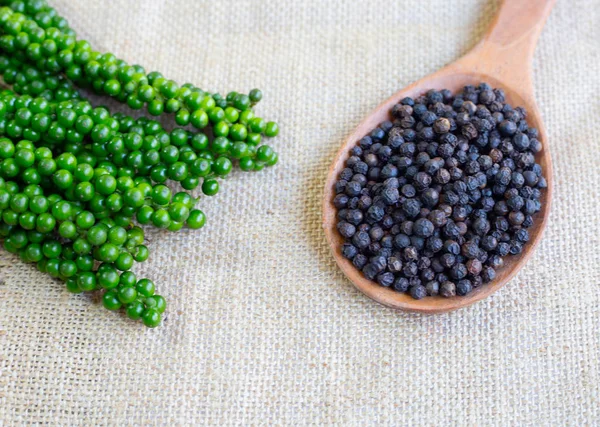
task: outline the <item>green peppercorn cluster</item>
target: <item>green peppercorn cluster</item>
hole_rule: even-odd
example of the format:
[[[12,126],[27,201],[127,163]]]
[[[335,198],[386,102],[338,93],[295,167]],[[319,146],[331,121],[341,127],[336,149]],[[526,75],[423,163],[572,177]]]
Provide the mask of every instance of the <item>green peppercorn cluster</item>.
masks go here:
[[[219,179],[226,177],[237,164],[242,171],[257,171],[277,163],[278,156],[269,145],[262,144],[263,138],[278,135],[278,125],[255,116],[253,108],[262,98],[261,90],[254,89],[248,95],[232,92],[225,96],[206,92],[190,84],[180,85],[157,72],[147,72],[140,65],[130,65],[111,54],[94,51],[87,41],[78,39],[66,20],[43,0],[0,1],[0,71],[3,81],[10,88],[0,92],[0,236],[6,250],[19,255],[24,262],[36,263],[39,270],[65,281],[68,291],[75,293],[103,290],[103,305],[110,310],[124,310],[131,319],[141,319],[147,327],[157,327],[166,306],[165,299],[156,293],[152,280],[137,277],[131,270],[135,264],[146,260],[149,254],[140,225],[148,225],[173,231],[183,228],[198,229],[204,226],[207,217],[196,206],[199,199],[187,192],[200,187],[202,195],[213,196],[219,191]],[[134,110],[145,108],[150,116],[173,115],[176,127],[169,132],[156,120],[145,117],[136,118],[120,113],[112,114],[107,107],[95,107],[79,93],[78,88],[90,89],[124,103]],[[176,183],[184,190],[173,193],[170,185]]]

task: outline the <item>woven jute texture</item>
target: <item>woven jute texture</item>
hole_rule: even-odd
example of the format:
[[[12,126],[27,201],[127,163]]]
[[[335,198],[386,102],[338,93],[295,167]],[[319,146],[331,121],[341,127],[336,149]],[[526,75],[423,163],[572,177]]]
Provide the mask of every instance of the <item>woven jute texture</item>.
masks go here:
[[[159,71],[182,84],[187,81],[213,91],[263,89],[265,96],[257,110],[260,116],[280,122],[281,134],[274,143],[282,160],[277,167],[254,174],[234,173],[216,197],[200,202],[209,219],[205,229],[175,233],[148,231],[151,258],[135,271],[154,280],[170,305],[163,326],[153,331],[105,309],[92,297],[69,295],[62,285],[2,250],[0,254],[0,425],[48,424],[53,425],[273,425],[518,426],[600,425],[600,171],[600,0],[558,1],[541,36],[534,60],[535,93],[547,128],[555,169],[555,198],[549,226],[539,249],[521,273],[498,293],[473,306],[449,314],[426,316],[392,311],[373,302],[355,290],[334,264],[321,229],[321,199],[327,168],[343,139],[373,107],[398,89],[456,59],[475,44],[499,7],[493,0],[367,0],[271,0],[111,0],[56,0],[53,4],[66,16],[80,37],[89,40],[95,48]]]

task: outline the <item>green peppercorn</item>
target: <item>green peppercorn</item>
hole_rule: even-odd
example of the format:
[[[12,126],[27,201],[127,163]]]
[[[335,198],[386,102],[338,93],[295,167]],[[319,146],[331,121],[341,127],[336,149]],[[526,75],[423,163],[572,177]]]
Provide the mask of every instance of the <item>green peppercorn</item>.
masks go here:
[[[195,229],[199,229],[203,227],[206,221],[205,215],[202,211],[197,209],[190,210],[190,212],[186,222],[188,228]]]
[[[279,128],[276,122],[268,122],[267,124],[264,132],[266,136],[270,137],[274,137],[278,135],[279,131]]]
[[[149,256],[149,252],[148,248],[144,245],[139,245],[134,248],[132,255],[133,257],[136,262],[143,262],[147,260]]]
[[[97,284],[96,277],[94,273],[83,271],[85,272],[80,272],[77,278],[77,283],[81,291],[91,291],[95,289]]]
[[[133,257],[130,253],[126,252],[122,252],[115,261],[115,265],[119,270],[124,271],[128,270],[132,268],[134,262],[134,258]]]
[[[242,158],[239,163],[240,167],[243,171],[253,171],[255,163],[253,159],[246,157],[247,158]]]
[[[135,287],[139,295],[143,296],[144,297],[150,297],[154,295],[155,291],[155,286],[153,282],[151,280],[147,279],[140,279],[137,283]]]
[[[161,318],[161,317],[158,311],[154,309],[149,309],[145,310],[142,316],[143,323],[148,327],[152,328],[156,327],[160,324]]]
[[[232,168],[232,164],[230,160],[226,157],[218,157],[220,158],[216,159],[212,166],[212,170],[216,175],[221,176],[225,176],[229,174],[231,172]]]
[[[137,301],[134,301],[126,306],[126,313],[129,318],[133,320],[140,320],[144,312],[144,306],[141,302]]]
[[[156,210],[152,215],[152,222],[156,227],[161,228],[166,228],[170,225],[171,219],[167,210],[161,208],[161,209]]]
[[[113,289],[117,287],[119,283],[119,275],[115,268],[111,268],[100,270],[100,268],[96,274],[98,283],[102,288],[107,289]]]
[[[131,66],[109,53],[102,54],[93,50],[87,41],[76,39],[66,21],[42,1],[11,2],[9,6],[27,14],[14,14],[7,8],[0,8],[0,44],[9,57],[0,55],[0,73],[19,95],[6,91],[0,97],[0,132],[9,137],[0,139],[0,172],[3,177],[20,181],[0,182],[1,233],[6,235],[5,246],[26,261],[37,263],[40,270],[66,280],[68,291],[76,293],[92,290],[99,286],[108,290],[103,297],[103,304],[114,311],[124,305],[129,317],[142,320],[149,327],[157,326],[166,306],[163,298],[154,294],[154,287],[139,298],[134,275],[128,271],[134,261],[143,262],[149,257],[142,230],[136,227],[127,231],[134,216],[141,223],[177,231],[185,224],[190,228],[201,228],[205,222],[204,213],[192,207],[197,201],[183,191],[172,196],[168,187],[149,184],[177,180],[184,189],[192,190],[202,181],[203,194],[214,195],[218,190],[218,181],[211,176],[227,176],[232,170],[231,159],[239,159],[242,170],[258,169],[276,162],[278,156],[267,148],[255,148],[261,143],[261,133],[271,137],[277,134],[277,125],[255,117],[250,107],[263,99],[260,90],[254,89],[247,95],[232,92],[225,96],[207,93],[189,84],[181,86],[156,72],[148,73],[138,65]],[[119,113],[113,115],[104,107],[93,108],[64,76],[73,82],[111,96],[135,109],[146,107],[151,115],[175,112],[175,122],[180,126],[192,125],[197,129],[211,128],[212,143],[206,134],[177,129],[167,134],[159,122],[142,117],[136,120]],[[50,236],[56,228],[61,239],[72,241],[64,247]],[[94,274],[94,259],[104,262]],[[11,234],[11,227],[20,227],[21,233]],[[57,194],[45,193],[50,186]],[[13,142],[25,138],[15,146]]]
[[[112,289],[108,291],[103,295],[103,303],[104,307],[108,309],[113,311],[118,310],[122,307],[122,303],[120,301],[118,297],[118,292],[114,289]]]
[[[205,179],[202,185],[202,191],[205,195],[210,196],[216,195],[218,193],[219,187],[218,181],[215,179]]]
[[[173,203],[169,208],[168,212],[170,217],[172,221],[179,222],[184,222],[188,218],[189,214],[189,210],[187,206],[182,203]]]
[[[263,92],[258,89],[254,89],[250,91],[249,95],[250,101],[254,104],[255,104],[261,101],[263,94],[261,93]]]

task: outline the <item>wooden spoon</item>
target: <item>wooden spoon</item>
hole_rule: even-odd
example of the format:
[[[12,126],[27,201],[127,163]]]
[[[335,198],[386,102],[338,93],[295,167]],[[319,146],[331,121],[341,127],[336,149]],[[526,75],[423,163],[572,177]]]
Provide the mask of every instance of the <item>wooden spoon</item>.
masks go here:
[[[549,215],[553,189],[552,166],[547,137],[540,115],[534,100],[531,73],[531,63],[536,43],[555,0],[505,0],[501,6],[498,15],[483,39],[466,55],[437,72],[401,90],[378,106],[356,129],[345,142],[332,163],[326,182],[323,207],[323,224],[328,242],[338,265],[357,288],[372,299],[391,308],[424,313],[441,313],[464,307],[481,300],[498,290],[511,279],[530,258],[539,243]],[[437,296],[416,300],[406,294],[393,291],[365,278],[340,252],[344,239],[336,230],[336,210],[332,202],[335,196],[334,185],[348,157],[351,149],[359,140],[382,122],[390,119],[390,109],[404,97],[417,97],[432,89],[446,89],[457,92],[466,85],[475,85],[487,81],[492,87],[505,89],[507,102],[514,107],[523,106],[528,112],[527,120],[529,125],[538,129],[543,148],[536,156],[536,161],[542,166],[548,185],[542,196],[542,209],[534,217],[534,225],[529,229],[530,239],[519,256],[505,256],[503,267],[499,269],[495,280],[476,289],[466,296],[447,298]]]

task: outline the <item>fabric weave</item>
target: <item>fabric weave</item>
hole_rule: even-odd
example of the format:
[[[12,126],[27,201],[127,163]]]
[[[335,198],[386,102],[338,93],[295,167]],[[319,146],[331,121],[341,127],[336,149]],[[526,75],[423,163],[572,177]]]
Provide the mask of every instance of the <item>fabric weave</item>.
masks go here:
[[[92,297],[69,295],[62,284],[0,250],[0,425],[397,425],[415,426],[600,425],[600,243],[598,154],[600,150],[600,0],[558,1],[541,36],[534,60],[535,94],[547,128],[555,169],[554,204],[546,235],[533,258],[514,280],[487,300],[454,313],[425,316],[392,311],[373,302],[355,290],[333,262],[321,228],[321,198],[327,169],[340,144],[365,115],[391,93],[451,62],[472,47],[490,23],[498,5],[489,0],[369,1],[153,0],[55,0],[51,3],[67,18],[74,29],[100,51],[108,51],[182,83],[189,81],[213,91],[263,89],[265,97],[256,110],[261,117],[278,120],[282,131],[274,144],[280,155],[280,165],[256,174],[234,173],[216,197],[200,201],[209,221],[203,230],[174,232],[148,231],[151,258],[135,271],[154,280],[169,304],[164,325],[153,331],[106,310]]]

